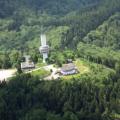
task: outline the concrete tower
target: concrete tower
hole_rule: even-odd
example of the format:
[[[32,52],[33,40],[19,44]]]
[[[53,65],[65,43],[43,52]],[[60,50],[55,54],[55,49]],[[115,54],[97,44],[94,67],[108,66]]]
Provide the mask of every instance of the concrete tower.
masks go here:
[[[45,34],[41,34],[41,45],[39,49],[40,52],[43,56],[43,63],[45,63],[47,58],[48,58],[49,48],[49,47],[46,43],[46,35]]]

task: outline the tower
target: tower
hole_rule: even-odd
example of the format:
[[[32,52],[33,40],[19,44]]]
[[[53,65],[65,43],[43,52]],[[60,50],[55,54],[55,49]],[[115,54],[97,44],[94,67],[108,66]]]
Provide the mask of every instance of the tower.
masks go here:
[[[45,34],[41,34],[41,45],[39,49],[40,52],[43,56],[43,63],[45,63],[47,58],[48,58],[49,48],[49,47],[46,43],[46,35]]]

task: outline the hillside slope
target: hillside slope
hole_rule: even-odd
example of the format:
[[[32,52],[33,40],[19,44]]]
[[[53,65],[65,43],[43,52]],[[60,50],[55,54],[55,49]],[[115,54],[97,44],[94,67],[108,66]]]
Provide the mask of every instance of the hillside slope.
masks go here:
[[[11,1],[11,0],[0,1],[0,50],[2,51],[7,50],[12,50],[14,49],[26,51],[26,49],[33,47],[38,47],[38,43],[36,46],[36,42],[39,42],[39,37],[41,30],[41,26],[44,26],[46,32],[49,33],[53,34],[53,38],[55,38],[54,33],[54,31],[58,31],[56,33],[59,38],[58,38],[54,39],[57,44],[58,39],[61,40],[63,37],[61,35],[65,34],[67,30],[68,29],[60,31],[56,29],[59,27],[65,28],[63,27],[69,27],[71,23],[67,24],[66,23],[70,22],[64,17],[68,14],[73,12],[74,11],[86,9],[89,7],[95,6],[101,3],[97,0],[85,0],[87,1],[81,0],[65,0],[67,1],[59,0],[50,0],[52,1],[46,0],[47,1],[39,0],[35,0],[37,1],[31,0],[25,0],[20,1],[16,0]],[[57,45],[59,48],[61,43]],[[54,40],[48,42],[51,43]],[[53,31],[53,33],[50,32]]]
[[[10,1],[11,0],[0,1],[0,51],[2,51],[7,50],[7,51],[15,49],[25,51],[29,49],[38,47],[39,38],[39,37],[41,30],[41,26],[43,26],[48,35],[49,44],[53,46],[50,47],[54,48],[57,46],[57,48],[63,48],[67,47],[72,49],[76,47],[79,42],[84,42],[84,37],[89,33],[94,30],[111,16],[120,11],[120,1],[118,0],[111,0],[111,2],[108,1],[110,0],[85,0],[87,1],[81,0],[77,0],[73,1],[73,0],[68,1],[57,0],[59,1],[54,0],[50,1],[46,0],[47,1],[37,0],[38,1],[30,0],[20,1],[16,0]],[[52,35],[52,39],[58,44],[54,45],[53,44],[53,40],[52,41],[50,37],[49,39],[50,33]],[[60,28],[64,28],[60,30],[57,29]],[[68,29],[63,29],[65,28],[70,28]],[[56,38],[56,36],[58,37],[60,38]]]
[[[113,49],[120,49],[120,13],[116,13],[116,14],[112,16],[106,21],[95,30],[90,32],[84,39],[84,42],[93,44],[97,45],[101,47],[111,47]]]
[[[87,1],[81,0],[49,0],[51,1],[47,0],[19,0],[21,1],[17,0],[2,0],[4,1],[0,1],[0,17],[7,17],[13,15],[14,15],[15,11],[22,9],[27,9],[25,8],[31,9],[31,10],[36,12],[39,13],[45,12],[53,15],[54,14],[60,15],[60,14],[62,15],[71,11],[76,10],[82,7],[88,6],[92,4],[96,4],[100,2],[99,0],[85,0]]]
[[[68,22],[66,23],[71,23],[71,30],[70,28],[64,36],[63,42],[64,46],[66,46],[70,48],[76,48],[76,46],[81,40],[83,43],[83,39],[90,31],[94,30],[111,16],[115,14],[116,12],[120,11],[120,1],[118,0],[111,0],[111,2],[107,1],[109,0],[104,0],[104,2],[96,7],[93,7],[88,9],[81,12],[80,11],[75,14],[73,14],[70,16],[66,17],[66,18]]]

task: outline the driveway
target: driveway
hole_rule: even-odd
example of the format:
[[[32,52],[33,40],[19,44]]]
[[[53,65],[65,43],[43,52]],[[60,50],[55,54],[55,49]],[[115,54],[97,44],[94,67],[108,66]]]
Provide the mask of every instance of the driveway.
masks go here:
[[[52,70],[52,71],[51,75],[43,79],[46,80],[51,80],[59,78],[60,76],[61,75],[55,73],[60,69],[55,68],[54,65],[49,65],[44,67],[45,70],[50,70],[48,71]]]

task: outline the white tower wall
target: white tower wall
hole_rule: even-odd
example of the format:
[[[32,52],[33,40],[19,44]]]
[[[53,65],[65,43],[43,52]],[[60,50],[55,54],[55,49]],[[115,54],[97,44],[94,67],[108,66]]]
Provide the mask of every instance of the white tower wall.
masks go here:
[[[43,34],[41,36],[41,46],[46,46],[46,36],[47,35]]]
[[[48,53],[43,53],[43,63],[45,63],[47,58],[48,58]]]
[[[46,35],[45,34],[41,34],[41,38],[40,36],[41,40],[41,45],[39,49],[41,54],[43,54],[43,63],[45,63],[47,58],[48,58],[49,47],[46,43]]]

